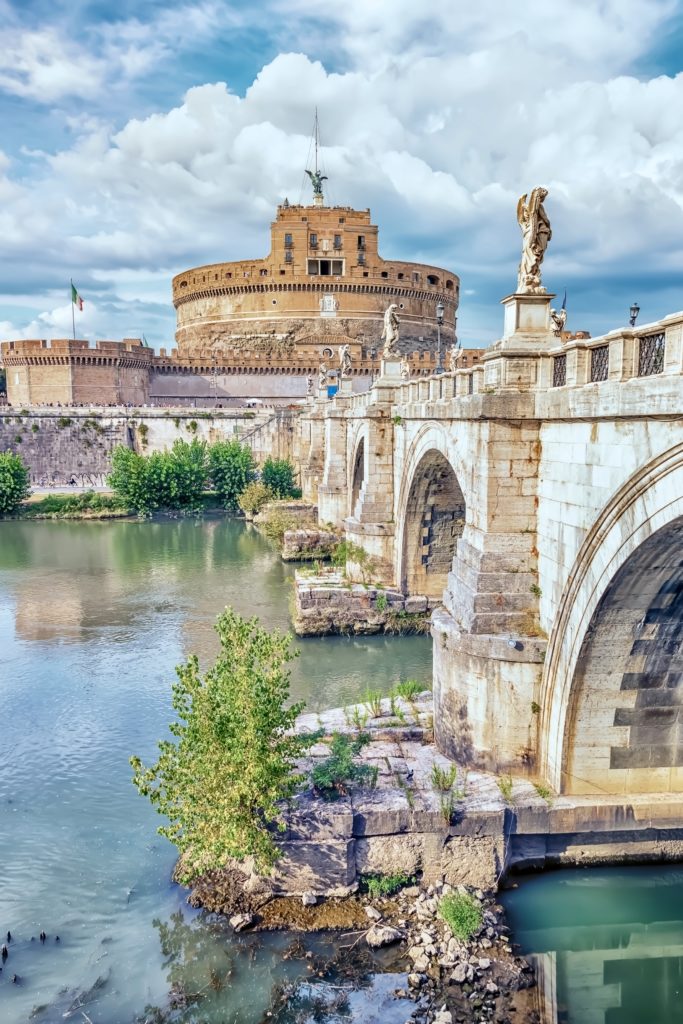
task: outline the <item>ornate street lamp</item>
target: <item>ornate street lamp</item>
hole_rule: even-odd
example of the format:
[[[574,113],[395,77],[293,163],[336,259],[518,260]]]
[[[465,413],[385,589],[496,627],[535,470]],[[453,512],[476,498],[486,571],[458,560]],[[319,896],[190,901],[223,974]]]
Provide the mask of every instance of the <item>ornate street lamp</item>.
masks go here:
[[[630,306],[630,318],[629,322],[631,327],[634,327],[638,316],[640,311],[640,308],[636,301]]]
[[[442,364],[442,353],[441,330],[444,320],[444,314],[445,310],[443,302],[439,301],[436,306],[437,332],[437,366],[435,372],[437,374],[443,374],[445,370]]]
[[[370,356],[371,360],[371,387],[374,383],[375,377],[375,362],[377,351],[375,347],[371,347],[369,351]]]

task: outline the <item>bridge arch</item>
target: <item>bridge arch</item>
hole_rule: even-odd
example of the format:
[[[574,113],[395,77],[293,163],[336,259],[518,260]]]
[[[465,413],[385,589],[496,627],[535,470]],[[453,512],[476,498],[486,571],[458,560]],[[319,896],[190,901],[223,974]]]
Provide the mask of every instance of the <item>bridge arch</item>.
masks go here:
[[[610,500],[585,538],[569,577],[550,636],[541,691],[540,767],[557,790],[577,793],[664,792],[683,789],[683,443],[660,455],[632,476]]]
[[[397,547],[398,567],[397,578],[403,593],[440,598],[446,587],[457,543],[465,528],[466,512],[466,501],[444,434],[430,427],[418,436],[407,458],[399,500],[399,543]]]
[[[369,474],[368,465],[369,458],[368,435],[367,422],[361,421],[351,436],[349,450],[353,455],[347,467],[348,516],[356,518],[360,515],[362,500],[366,487]]]

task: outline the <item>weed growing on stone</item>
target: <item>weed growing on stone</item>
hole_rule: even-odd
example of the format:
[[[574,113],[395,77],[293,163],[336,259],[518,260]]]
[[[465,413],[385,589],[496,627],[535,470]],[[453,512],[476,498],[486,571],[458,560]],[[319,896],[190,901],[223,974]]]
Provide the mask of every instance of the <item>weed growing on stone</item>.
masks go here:
[[[450,792],[453,788],[457,780],[458,769],[456,764],[452,764],[447,771],[443,769],[437,764],[433,763],[431,773],[431,779],[433,788],[439,792],[446,793]]]
[[[451,930],[454,936],[464,942],[468,941],[481,927],[483,916],[481,905],[474,897],[466,893],[456,892],[443,897],[439,904],[438,913]]]
[[[549,786],[543,783],[534,783],[534,788],[537,794],[548,803],[552,803],[553,795],[552,791]]]
[[[370,717],[377,718],[382,715],[382,695],[380,691],[367,689],[364,698],[364,704],[367,709]]]
[[[334,800],[348,793],[349,789],[352,785],[375,787],[377,781],[378,767],[356,763],[354,759],[371,740],[369,734],[360,732],[352,741],[347,735],[334,732],[330,746],[330,756],[314,766],[312,773],[312,781],[315,792],[326,800]]]
[[[512,776],[510,774],[498,776],[496,781],[499,789],[506,803],[511,804],[513,803],[513,783]]]
[[[378,593],[375,603],[375,607],[378,612],[382,613],[386,611],[388,607],[389,602],[387,597],[385,593]]]
[[[361,709],[359,705],[355,705],[351,717],[351,725],[361,732],[367,723],[369,715],[367,711]]]
[[[390,896],[394,894],[404,887],[414,883],[414,877],[400,873],[391,875],[369,874],[361,876],[361,889],[374,898]]]
[[[400,681],[394,685],[392,692],[395,696],[399,696],[407,700],[411,700],[428,688],[422,683],[411,678],[410,680]]]

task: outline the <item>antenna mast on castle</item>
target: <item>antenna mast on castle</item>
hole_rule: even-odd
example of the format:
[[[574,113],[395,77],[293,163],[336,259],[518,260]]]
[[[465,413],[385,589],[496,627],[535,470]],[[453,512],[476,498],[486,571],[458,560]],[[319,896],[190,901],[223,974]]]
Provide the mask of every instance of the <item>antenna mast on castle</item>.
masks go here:
[[[319,144],[319,127],[317,107],[315,108],[314,131],[315,157],[315,171],[305,170],[311,181],[313,188],[313,201],[316,206],[324,206],[324,199],[322,183],[324,180],[328,180],[326,175],[322,175],[319,168],[318,156]]]

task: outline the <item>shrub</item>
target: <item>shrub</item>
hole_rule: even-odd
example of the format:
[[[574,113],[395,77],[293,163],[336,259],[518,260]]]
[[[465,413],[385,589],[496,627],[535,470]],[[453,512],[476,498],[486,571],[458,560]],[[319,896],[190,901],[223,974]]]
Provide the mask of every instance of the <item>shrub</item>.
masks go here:
[[[64,416],[60,416],[57,420],[57,426],[60,428],[65,428],[70,426],[73,420],[69,417]]]
[[[9,452],[0,453],[0,514],[6,514],[14,512],[18,507],[29,495],[29,477],[28,470],[23,461],[19,456]]]
[[[281,544],[283,540],[285,532],[296,528],[300,523],[298,517],[285,509],[274,506],[265,512],[263,519],[259,521],[259,525],[268,538]]]
[[[262,482],[254,480],[248,484],[238,499],[238,504],[244,513],[252,517],[259,513],[267,502],[273,499],[273,495],[269,488]]]
[[[294,484],[294,467],[288,459],[273,459],[269,457],[264,462],[261,471],[261,480],[271,491],[275,497],[282,499],[301,496],[301,492]]]
[[[439,904],[438,913],[450,928],[454,936],[464,942],[468,941],[481,927],[483,916],[482,907],[474,897],[466,893],[457,892],[444,896]]]
[[[380,691],[367,689],[363,698],[363,702],[370,715],[375,718],[380,717],[382,713],[382,707],[381,703],[382,699],[382,695]]]
[[[213,486],[225,508],[234,510],[238,509],[238,498],[255,478],[255,465],[252,451],[248,445],[243,445],[235,438],[234,440],[217,442],[209,448],[209,473]]]
[[[140,455],[123,446],[115,448],[112,457],[112,472],[108,479],[109,484],[120,498],[138,514],[147,515],[160,508],[179,509],[198,511],[202,506],[202,493],[206,480],[207,465],[206,444],[195,439],[190,443],[177,439],[170,452],[155,452],[148,456]]]
[[[215,623],[221,646],[216,661],[202,678],[196,655],[177,669],[178,680],[173,687],[173,705],[178,717],[170,727],[173,738],[159,742],[159,760],[147,769],[138,757],[131,757],[134,785],[170,823],[158,829],[181,851],[180,880],[186,881],[209,870],[224,867],[226,859],[253,856],[260,870],[268,869],[280,856],[272,830],[284,831],[281,802],[291,797],[303,779],[295,771],[295,760],[319,735],[300,737],[288,734],[304,705],[299,703],[288,706],[290,673],[284,666],[293,658],[290,636],[264,630],[256,619],[244,620],[228,607]]]
[[[348,736],[334,732],[330,748],[330,756],[316,765],[312,772],[313,789],[323,798],[331,800],[347,794],[351,785],[376,785],[378,769],[373,766],[355,763],[354,758],[371,739],[367,733],[359,733],[352,741]]]
[[[369,874],[361,877],[361,886],[374,898],[389,896],[393,895],[406,885],[411,885],[414,881],[414,877],[398,873],[393,875],[387,875]]]
[[[381,613],[387,610],[389,602],[386,593],[378,593],[375,603],[376,610]]]

